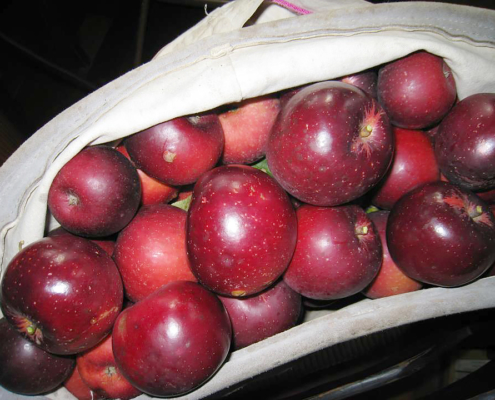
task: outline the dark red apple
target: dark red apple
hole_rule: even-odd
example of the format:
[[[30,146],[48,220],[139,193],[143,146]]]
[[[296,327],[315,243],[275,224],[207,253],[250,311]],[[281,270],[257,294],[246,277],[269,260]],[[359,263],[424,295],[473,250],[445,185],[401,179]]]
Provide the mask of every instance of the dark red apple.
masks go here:
[[[390,119],[391,123],[396,126],[408,129],[422,129],[430,127],[440,121],[446,115],[453,105],[457,97],[455,81],[451,69],[442,58],[424,51],[419,51],[387,64],[379,69],[377,89],[378,98]]]
[[[128,226],[119,234],[114,255],[114,259],[120,271],[124,285],[126,296],[134,302],[138,302],[163,285],[176,280],[183,280],[196,281],[195,277],[191,271],[186,249],[186,226],[187,212],[181,209],[167,204],[157,204],[148,206],[143,206]]]
[[[300,295],[294,291],[282,280],[259,294],[246,298],[237,298],[218,296],[228,312],[231,320],[233,332],[233,349],[236,350],[240,349],[287,330],[296,325],[302,312],[302,299]]]
[[[186,393],[198,387],[211,377],[225,361],[231,344],[231,326],[228,314],[219,299],[212,293],[197,283],[186,281],[177,281],[165,285],[143,300],[122,312],[116,321],[113,332],[113,351],[117,365],[122,373],[135,387],[148,394],[155,396],[173,396]]]
[[[376,185],[385,174],[391,162],[393,153],[393,137],[388,119],[376,100],[351,84],[333,81],[329,81],[307,86],[294,95],[282,110],[269,140],[266,156],[270,171],[280,184],[293,196],[306,203],[322,206],[338,205],[349,202],[363,195]]]
[[[393,260],[410,278],[429,284],[448,287],[459,286],[470,282],[477,278],[495,262],[495,219],[488,205],[476,195],[448,182],[439,181],[421,186],[408,193],[397,202],[391,211],[387,225],[387,238],[388,248]]]
[[[330,300],[348,297],[361,291],[372,281],[379,271],[382,261],[382,249],[379,236],[373,224],[363,209],[355,205],[350,205],[334,207],[318,207],[310,205],[303,205],[297,209],[298,233],[296,249],[291,262],[283,277],[288,286],[305,297],[317,300]]]
[[[435,142],[435,153],[441,170],[448,180],[465,188],[474,191],[484,191],[495,189],[495,93],[480,93],[468,97],[457,103],[440,124]]]
[[[64,383],[64,387],[75,397],[79,400],[95,400],[99,398],[92,391],[82,379],[80,375],[76,363],[76,369],[75,367],[72,373],[69,377]]]
[[[398,199],[411,190],[425,183],[436,181],[440,179],[440,171],[435,156],[433,147],[428,137],[424,132],[417,130],[409,130],[401,128],[393,128],[395,139],[395,154],[391,167],[383,179],[373,191],[372,203],[379,208],[390,210]]]
[[[108,335],[105,339],[96,346],[82,353],[77,356],[77,368],[83,381],[94,393],[98,398],[109,399],[120,399],[125,400],[134,398],[142,393],[129,383],[124,377],[117,367],[113,353],[112,342],[112,335]]]
[[[53,216],[66,230],[77,235],[92,237],[108,236],[121,230],[133,217],[139,206],[141,194],[139,178],[136,170],[127,158],[111,147],[103,146],[86,147],[72,159],[59,171],[51,185],[48,196],[48,206]]]
[[[188,216],[187,229],[187,246],[192,271],[201,283],[218,294],[237,297],[251,295],[261,291],[276,281],[286,269],[294,251],[297,233],[297,224],[295,212],[287,194],[271,176],[250,166],[238,165],[216,167],[202,176],[195,186]]]
[[[115,238],[112,236],[107,238],[92,239],[88,238],[90,240],[100,246],[104,250],[112,257],[115,247]],[[67,236],[73,235],[62,227],[61,226],[57,228],[50,231],[47,236],[51,237],[55,236],[64,235],[69,235]]]
[[[271,131],[280,110],[280,100],[272,94],[245,100],[235,105],[229,110],[220,114],[219,118],[224,132],[225,142],[222,160],[223,164],[250,164],[259,160],[264,157],[265,153],[266,144]]]
[[[26,247],[15,256],[6,268],[1,285],[1,308],[4,315],[22,334],[43,349],[56,354],[75,354],[86,350],[101,341],[111,330],[117,316],[121,310],[123,301],[123,288],[121,278],[117,268],[111,257],[97,245],[86,239],[73,236],[60,235],[39,240]]]
[[[378,75],[375,70],[369,70],[361,72],[354,74],[352,74],[340,79],[340,81],[353,85],[361,89],[374,98],[377,98],[377,85]]]
[[[383,253],[383,260],[379,271],[377,275],[370,285],[363,290],[363,294],[370,298],[374,299],[386,297],[414,291],[421,289],[423,285],[407,276],[399,269],[390,256],[386,240],[386,229],[389,211],[376,211],[368,214],[368,216],[373,223],[380,237]]]
[[[490,189],[490,190],[478,192],[475,193],[486,202],[491,205],[495,204],[495,189]]]
[[[125,142],[125,146],[130,156],[137,168],[142,170],[148,175],[168,185],[178,186],[194,183],[200,175],[214,167],[220,159],[224,146],[224,134],[217,114],[211,113],[202,115],[177,118],[154,126],[130,136]]]
[[[141,170],[137,168],[138,173],[141,185],[141,205],[148,205],[162,203],[167,203],[176,197],[178,193],[178,188],[163,183],[151,177]],[[115,148],[132,162],[124,144],[120,144]]]
[[[12,392],[25,395],[34,395],[43,394],[52,391],[61,385],[69,376],[72,372],[75,366],[75,359],[72,357],[62,356],[51,354],[41,349],[28,340],[22,337],[15,328],[10,325],[4,317],[0,321],[0,386]]]

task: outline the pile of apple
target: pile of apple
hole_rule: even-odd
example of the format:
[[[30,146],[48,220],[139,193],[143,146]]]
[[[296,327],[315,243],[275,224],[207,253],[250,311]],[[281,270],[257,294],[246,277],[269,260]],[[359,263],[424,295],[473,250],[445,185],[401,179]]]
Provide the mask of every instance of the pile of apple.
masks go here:
[[[375,69],[336,80],[314,83],[196,115],[173,119],[128,137],[116,147],[104,145],[87,147],[64,166],[53,181],[48,198],[49,211],[61,226],[20,251],[9,264],[1,281],[1,309],[5,318],[0,321],[0,385],[21,395],[47,393],[62,384],[79,399],[106,398],[130,399],[142,393],[163,397],[185,394],[201,386],[222,366],[231,351],[240,349],[297,325],[309,302],[330,302],[362,293],[372,299],[409,292],[432,286],[457,287],[487,275],[495,259],[495,220],[490,203],[495,203],[495,93],[474,94],[458,102],[453,74],[442,58],[420,51]]]

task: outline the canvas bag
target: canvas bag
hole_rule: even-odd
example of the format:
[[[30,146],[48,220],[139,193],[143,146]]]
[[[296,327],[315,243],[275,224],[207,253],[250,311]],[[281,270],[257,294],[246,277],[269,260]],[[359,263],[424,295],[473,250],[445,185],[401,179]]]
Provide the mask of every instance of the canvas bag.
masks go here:
[[[49,187],[58,170],[85,146],[114,141],[166,120],[211,109],[221,105],[307,83],[336,78],[388,62],[418,50],[425,50],[443,57],[453,70],[460,99],[474,93],[495,91],[495,11],[428,2],[398,3],[374,5],[361,1],[294,0],[282,7],[259,0],[237,0],[213,11],[202,21],[161,50],[152,61],[124,75],[91,94],[63,112],[38,131],[15,152],[0,169],[0,257],[2,272],[19,249],[41,238],[51,221],[47,216],[46,200]],[[308,313],[306,322],[288,331],[233,353],[215,376],[200,388],[184,397],[189,399],[200,398],[231,387],[283,364],[353,338],[420,320],[495,306],[494,278],[486,278],[459,288],[434,288],[378,300],[364,300],[334,312],[325,311]],[[48,397],[65,397],[69,394],[62,388]],[[256,25],[242,28],[257,13]]]

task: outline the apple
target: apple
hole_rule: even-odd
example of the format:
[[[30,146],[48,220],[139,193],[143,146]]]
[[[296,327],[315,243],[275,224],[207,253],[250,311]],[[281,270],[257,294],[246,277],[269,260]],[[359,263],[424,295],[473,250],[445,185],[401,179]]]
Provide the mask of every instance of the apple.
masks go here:
[[[475,193],[486,202],[491,205],[495,204],[495,189],[490,189],[490,190],[478,192]]]
[[[98,398],[127,400],[138,396],[142,393],[126,380],[117,367],[113,353],[112,342],[112,335],[110,334],[104,340],[94,347],[82,353],[77,356],[77,368],[82,379]]]
[[[167,203],[176,197],[178,193],[178,188],[163,183],[151,177],[140,169],[136,168],[140,181],[142,191],[141,194],[141,205],[148,205],[160,203]],[[121,153],[132,162],[132,161],[123,143],[115,148]]]
[[[163,286],[152,294],[121,313],[117,319],[113,331],[113,351],[118,368],[134,387],[150,395],[159,397],[180,395],[196,389],[213,375],[224,362],[229,352],[232,334],[229,317],[219,298],[199,284],[188,281],[176,281]]]
[[[390,213],[386,227],[388,249],[393,260],[402,271],[411,278],[421,282],[437,286],[452,287],[469,283],[483,274],[495,260],[495,219],[488,205],[473,193],[447,182],[439,181],[423,185],[406,194],[395,204]]]
[[[140,182],[136,170],[127,158],[114,149],[108,146],[101,145],[85,148],[60,169],[51,185],[48,196],[48,206],[55,219],[68,231],[80,236],[97,237],[109,236],[121,230],[133,217],[139,206],[141,194]]]
[[[224,150],[221,160],[223,164],[251,164],[259,160],[264,157],[266,144],[271,131],[280,110],[280,100],[272,94],[244,100],[237,104],[227,111],[219,114],[219,119],[223,129],[225,140]]]
[[[182,117],[161,123],[137,133],[127,138],[124,144],[136,168],[140,169],[150,176],[166,184],[176,186],[185,185],[193,183],[198,179],[200,175],[214,167],[220,159],[224,146],[225,139],[218,115],[214,113],[209,113],[201,115]]]
[[[448,180],[465,188],[474,191],[484,191],[495,189],[495,93],[481,93],[469,96],[458,102],[442,121],[439,127],[435,142],[435,153],[441,170]]]
[[[456,86],[452,71],[442,58],[424,51],[419,51],[389,63],[380,68],[378,74],[377,92],[379,101],[385,110],[393,125],[408,129],[421,129],[428,128],[439,122],[450,110],[456,99]]]
[[[376,277],[363,291],[366,296],[373,299],[381,298],[415,291],[421,289],[423,285],[405,275],[399,267],[395,263],[390,256],[388,249],[386,238],[386,229],[389,211],[376,211],[368,214],[368,216],[373,223],[380,237],[383,253],[383,257],[380,269]]]
[[[297,233],[297,224],[295,212],[288,195],[272,177],[258,169],[244,165],[230,165],[218,167],[204,174],[196,184],[188,213],[187,230],[187,248],[192,270],[198,281],[217,294],[236,297],[248,296],[262,291],[276,281],[286,269],[294,251]]]
[[[98,245],[104,250],[112,257],[114,251],[115,245],[115,239],[112,235],[111,237],[95,239],[87,238],[94,243]],[[73,236],[78,236],[72,234],[60,226],[60,227],[54,229],[49,232],[47,236],[50,237],[62,235]]]
[[[303,311],[302,304],[302,299],[300,295],[287,286],[283,280],[279,280],[277,283],[260,293],[247,298],[238,298],[219,296],[230,317],[233,331],[233,341],[232,346],[234,351],[240,349],[287,330],[296,325]]]
[[[283,277],[285,283],[295,291],[308,298],[318,300],[333,300],[348,297],[362,291],[376,277],[382,262],[382,249],[379,235],[376,231],[375,227],[362,208],[356,205],[347,205],[331,207],[321,207],[305,204],[297,209],[298,232],[297,243],[294,255]]]
[[[362,72],[357,73],[346,76],[340,79],[341,82],[347,83],[355,86],[359,88],[374,98],[377,98],[377,87],[378,75],[375,70],[367,70]]]
[[[4,315],[23,335],[44,350],[56,354],[75,354],[86,350],[101,341],[111,330],[117,316],[121,311],[123,300],[123,287],[119,272],[112,258],[96,244],[87,239],[73,236],[60,235],[41,239],[27,246],[16,255],[7,266],[1,284],[1,308]]]
[[[63,384],[66,389],[75,397],[79,400],[95,400],[99,398],[87,385],[82,379],[80,375],[76,363],[76,366],[71,374],[67,380]]]
[[[186,211],[168,204],[156,204],[148,206],[143,206],[128,226],[118,236],[114,253],[114,259],[121,274],[127,298],[134,302],[140,301],[163,285],[176,280],[183,280],[196,281],[195,277],[191,271],[186,249],[186,223],[187,215]]]
[[[373,191],[372,203],[379,208],[390,210],[398,199],[411,190],[425,183],[436,181],[440,179],[440,171],[435,156],[433,147],[427,135],[423,132],[419,130],[411,130],[393,127],[395,142],[395,154],[391,167],[383,179]]]
[[[6,389],[12,392],[25,395],[33,395],[44,394],[52,391],[61,385],[69,376],[72,372],[75,366],[75,359],[72,357],[61,356],[48,353],[21,336],[16,329],[9,324],[4,317],[0,321],[0,385]]]
[[[266,154],[269,170],[286,191],[303,202],[319,206],[331,206],[347,203],[363,195],[376,185],[385,174],[391,162],[394,148],[392,131],[387,117],[375,99],[352,85],[334,81],[328,81],[307,86],[294,95],[282,110],[270,137]]]

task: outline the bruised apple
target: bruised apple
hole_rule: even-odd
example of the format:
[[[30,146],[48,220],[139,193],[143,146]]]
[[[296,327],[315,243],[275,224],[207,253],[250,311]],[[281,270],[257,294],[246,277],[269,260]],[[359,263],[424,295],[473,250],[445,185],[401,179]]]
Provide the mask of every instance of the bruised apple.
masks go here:
[[[163,286],[145,299],[126,309],[119,315],[113,330],[113,351],[118,368],[134,387],[152,396],[174,396],[186,393],[198,387],[211,377],[224,362],[230,349],[232,333],[228,314],[218,297],[197,283],[186,281],[176,281]]]
[[[485,272],[495,260],[495,219],[488,205],[476,195],[448,182],[439,181],[420,186],[402,197],[391,210],[387,224],[387,240],[389,252],[397,266],[412,279],[432,285],[450,287],[458,286],[471,282]]]
[[[8,265],[1,283],[1,308],[4,315],[11,324],[28,339],[46,351],[57,354],[75,354],[86,350],[100,342],[110,332],[123,304],[123,287],[119,272],[112,258],[99,246],[87,239],[74,236],[60,235],[39,240],[22,249]]]
[[[220,295],[237,297],[251,295],[261,291],[276,281],[286,269],[294,251],[297,233],[297,224],[295,212],[288,195],[272,177],[258,169],[243,165],[230,165],[218,167],[204,174],[196,184],[188,214],[187,229],[187,248],[192,271],[199,281],[208,288]]]
[[[284,106],[274,127],[268,143],[266,155],[269,170],[286,191],[301,201],[318,206],[328,206],[339,205],[357,199],[366,193],[383,178],[392,160],[394,144],[391,128],[386,115],[376,100],[355,86],[337,81],[328,81],[307,86],[298,91]]]
[[[77,235],[91,237],[99,237],[108,236],[119,231],[130,222],[139,207],[141,195],[140,181],[136,170],[129,160],[112,147],[102,145],[85,148],[61,168],[51,185],[48,196],[48,204],[50,211],[54,217],[66,230]]]

